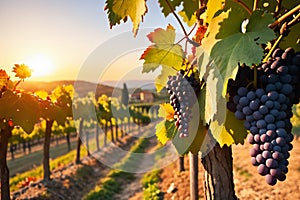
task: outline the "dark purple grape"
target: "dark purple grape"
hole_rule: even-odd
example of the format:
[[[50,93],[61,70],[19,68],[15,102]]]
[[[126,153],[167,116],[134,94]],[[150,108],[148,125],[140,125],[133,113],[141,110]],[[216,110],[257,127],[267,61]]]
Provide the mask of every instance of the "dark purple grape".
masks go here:
[[[263,164],[260,164],[257,168],[258,173],[263,176],[267,175],[269,172],[268,168]]]
[[[270,175],[271,175],[276,178],[278,178],[280,176],[281,172],[282,171],[278,168],[274,168],[276,169],[270,169]]]
[[[272,186],[276,184],[277,183],[277,179],[271,175],[269,174],[267,174],[265,178],[265,179],[267,183],[268,184]]]
[[[269,168],[273,168],[273,169],[278,167],[278,163],[275,159],[271,158],[268,158],[266,161],[266,166]]]
[[[275,151],[272,155],[273,158],[278,161],[281,161],[284,157],[282,153]]]

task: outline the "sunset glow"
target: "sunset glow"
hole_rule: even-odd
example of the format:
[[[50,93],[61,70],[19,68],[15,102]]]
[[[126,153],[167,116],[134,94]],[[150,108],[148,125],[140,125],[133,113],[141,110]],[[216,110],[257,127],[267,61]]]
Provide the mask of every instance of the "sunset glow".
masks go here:
[[[54,64],[52,60],[48,56],[41,54],[37,55],[35,55],[25,60],[24,63],[25,64],[32,70],[32,77],[39,77],[49,75],[54,72]]]

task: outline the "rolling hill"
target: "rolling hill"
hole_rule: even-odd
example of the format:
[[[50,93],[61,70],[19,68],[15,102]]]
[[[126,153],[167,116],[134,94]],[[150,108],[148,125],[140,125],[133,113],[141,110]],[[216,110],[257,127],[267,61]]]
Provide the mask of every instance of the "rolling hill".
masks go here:
[[[35,92],[33,91],[38,91],[42,90],[48,92],[48,93],[52,91],[55,88],[60,85],[74,85],[77,94],[81,97],[85,96],[90,92],[94,92],[97,98],[103,94],[105,94],[108,96],[112,96],[113,93],[117,92],[117,93],[121,92],[121,89],[101,84],[92,83],[87,81],[76,81],[76,82],[72,80],[63,80],[61,81],[44,82],[38,81],[28,81],[22,82],[19,86],[20,89],[24,89],[25,90]]]

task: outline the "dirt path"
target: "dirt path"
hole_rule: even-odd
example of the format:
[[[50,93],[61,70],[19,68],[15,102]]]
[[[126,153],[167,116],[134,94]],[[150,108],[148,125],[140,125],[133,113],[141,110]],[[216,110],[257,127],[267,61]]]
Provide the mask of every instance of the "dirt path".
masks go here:
[[[145,174],[146,173],[136,173],[134,178],[133,181],[129,182],[124,181],[124,183],[122,183],[123,191],[122,189],[121,193],[115,195],[113,199],[120,200],[140,200],[142,199],[143,191],[141,180]],[[146,156],[150,153],[155,151],[157,147],[158,142],[155,136],[150,138],[149,138],[147,146],[144,150]],[[152,165],[152,167],[154,163],[155,162],[148,159],[142,159],[138,169],[136,170],[138,171],[142,171]],[[153,162],[150,165],[149,162]]]

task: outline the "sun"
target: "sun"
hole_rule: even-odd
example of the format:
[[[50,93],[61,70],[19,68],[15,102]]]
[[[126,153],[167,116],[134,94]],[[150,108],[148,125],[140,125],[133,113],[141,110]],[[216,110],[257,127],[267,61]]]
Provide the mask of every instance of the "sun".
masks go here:
[[[42,54],[38,54],[31,57],[30,57],[24,61],[24,64],[28,66],[32,71],[32,77],[41,77],[46,76],[52,73],[54,68],[54,64],[52,60],[47,56]]]

